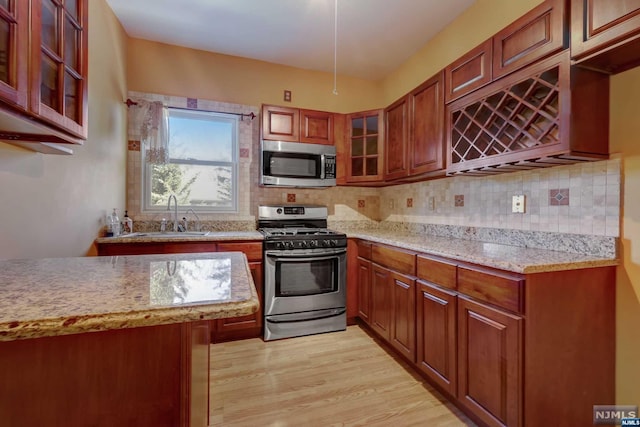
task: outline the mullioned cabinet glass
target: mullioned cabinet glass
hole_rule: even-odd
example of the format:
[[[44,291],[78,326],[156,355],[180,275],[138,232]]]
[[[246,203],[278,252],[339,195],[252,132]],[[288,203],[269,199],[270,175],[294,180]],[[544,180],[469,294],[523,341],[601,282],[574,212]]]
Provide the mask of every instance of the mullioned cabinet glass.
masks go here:
[[[0,99],[8,104],[21,110],[26,110],[28,106],[28,18],[29,6],[27,1],[21,0],[1,0],[0,5]]]
[[[382,180],[383,172],[382,141],[383,143],[382,114],[382,110],[374,110],[370,111],[350,114],[348,117],[349,135],[349,155],[347,163],[347,182],[373,182]]]
[[[41,0],[32,2],[32,28],[39,28],[41,32],[33,31],[32,44],[40,49],[32,49],[32,75],[31,110],[47,122],[51,123],[76,136],[86,138],[87,130],[86,126],[87,114],[86,102],[87,84],[87,0]]]

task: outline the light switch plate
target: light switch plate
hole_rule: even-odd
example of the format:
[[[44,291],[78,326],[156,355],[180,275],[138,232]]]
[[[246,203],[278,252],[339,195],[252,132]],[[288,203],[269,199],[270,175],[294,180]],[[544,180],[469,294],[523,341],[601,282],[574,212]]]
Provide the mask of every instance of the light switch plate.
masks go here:
[[[525,213],[525,196],[523,195],[514,195],[516,196],[512,196],[512,213]]]
[[[433,211],[435,210],[435,197],[431,196],[427,199],[428,210]]]

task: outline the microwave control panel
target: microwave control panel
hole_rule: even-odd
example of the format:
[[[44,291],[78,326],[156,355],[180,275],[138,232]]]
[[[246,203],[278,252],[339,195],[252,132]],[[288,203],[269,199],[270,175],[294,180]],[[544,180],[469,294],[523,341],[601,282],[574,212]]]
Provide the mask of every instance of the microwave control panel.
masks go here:
[[[336,177],[336,157],[334,156],[326,156],[325,159],[325,178],[328,179],[335,179]]]

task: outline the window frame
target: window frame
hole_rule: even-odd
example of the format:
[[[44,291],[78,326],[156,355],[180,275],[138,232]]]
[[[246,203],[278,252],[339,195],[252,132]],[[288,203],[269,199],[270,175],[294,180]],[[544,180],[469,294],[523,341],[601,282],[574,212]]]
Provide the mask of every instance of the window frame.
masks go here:
[[[177,159],[169,157],[169,164],[179,164],[202,166],[214,166],[231,167],[231,206],[227,207],[218,207],[183,205],[178,205],[179,210],[185,210],[193,209],[193,212],[207,214],[219,214],[238,213],[239,181],[239,120],[237,115],[203,110],[197,110],[173,107],[167,107],[167,119],[170,123],[170,117],[172,110],[182,115],[191,113],[220,118],[233,123],[232,128],[232,150],[230,162],[222,161],[218,161]],[[145,150],[143,147],[140,151],[141,155],[142,169],[141,189],[142,207],[142,213],[155,213],[167,211],[167,207],[162,205],[156,206],[151,204],[151,184],[152,186],[151,169],[152,165],[147,162],[145,156]],[[171,144],[170,139],[167,143],[170,149]],[[167,133],[170,138],[170,128]],[[171,150],[169,149],[169,156],[171,156]]]

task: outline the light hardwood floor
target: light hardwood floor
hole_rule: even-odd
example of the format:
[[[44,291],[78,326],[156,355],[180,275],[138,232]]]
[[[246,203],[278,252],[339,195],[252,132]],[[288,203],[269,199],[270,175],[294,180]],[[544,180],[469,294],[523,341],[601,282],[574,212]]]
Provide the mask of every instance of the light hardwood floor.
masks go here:
[[[211,373],[210,426],[275,426],[282,427],[297,426],[424,426],[428,427],[471,426],[475,425],[420,377],[406,368],[406,364],[379,346],[375,339],[358,326],[350,326],[346,331],[268,342],[254,339],[211,345]]]

